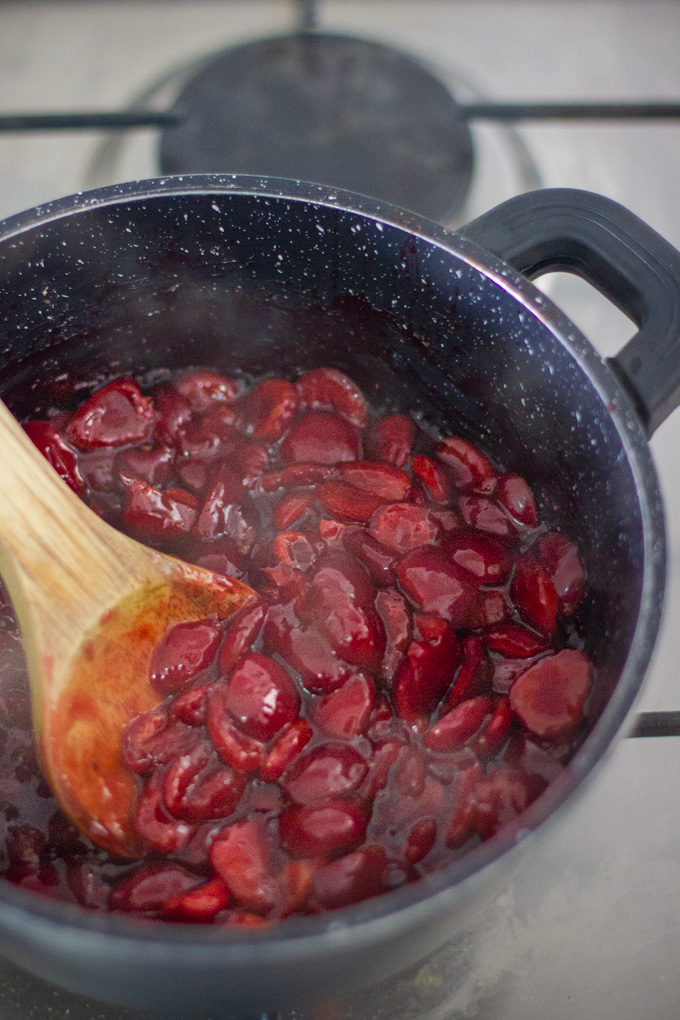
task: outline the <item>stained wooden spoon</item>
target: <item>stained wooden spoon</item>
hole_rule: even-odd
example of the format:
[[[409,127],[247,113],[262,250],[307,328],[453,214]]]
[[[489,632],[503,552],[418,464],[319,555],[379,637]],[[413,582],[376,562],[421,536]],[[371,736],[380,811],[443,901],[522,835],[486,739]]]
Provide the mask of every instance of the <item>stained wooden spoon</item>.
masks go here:
[[[135,857],[143,850],[129,815],[135,787],[134,777],[119,759],[121,733],[129,720],[160,702],[148,679],[152,651],[163,633],[173,624],[214,615],[225,619],[255,594],[248,586],[150,549],[112,529],[80,500],[45,460],[4,405],[0,401],[0,571],[11,596],[22,632],[31,686],[35,732],[44,772],[65,813],[96,843],[117,855]]]

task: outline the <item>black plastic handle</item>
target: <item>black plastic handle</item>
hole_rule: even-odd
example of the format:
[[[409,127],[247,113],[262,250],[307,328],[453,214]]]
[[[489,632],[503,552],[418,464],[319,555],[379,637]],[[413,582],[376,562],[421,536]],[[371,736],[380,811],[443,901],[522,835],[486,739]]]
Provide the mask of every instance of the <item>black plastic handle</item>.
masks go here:
[[[680,403],[680,253],[638,217],[619,204],[600,195],[576,189],[545,189],[516,196],[463,227],[460,233],[507,262],[531,279],[552,271],[567,271],[582,277],[602,293],[638,326],[638,332],[609,364],[631,394],[649,436]]]

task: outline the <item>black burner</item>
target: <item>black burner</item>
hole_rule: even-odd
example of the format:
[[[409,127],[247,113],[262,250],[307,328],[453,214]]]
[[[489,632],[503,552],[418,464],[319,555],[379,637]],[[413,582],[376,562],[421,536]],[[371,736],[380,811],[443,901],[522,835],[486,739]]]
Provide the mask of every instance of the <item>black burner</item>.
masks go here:
[[[160,162],[162,174],[206,172],[241,173],[295,178],[342,188],[386,200],[435,220],[448,220],[461,209],[470,187],[474,158],[471,135],[461,109],[444,85],[412,57],[376,43],[344,36],[304,33],[261,40],[225,51],[190,79],[172,109],[183,122],[162,132]]]

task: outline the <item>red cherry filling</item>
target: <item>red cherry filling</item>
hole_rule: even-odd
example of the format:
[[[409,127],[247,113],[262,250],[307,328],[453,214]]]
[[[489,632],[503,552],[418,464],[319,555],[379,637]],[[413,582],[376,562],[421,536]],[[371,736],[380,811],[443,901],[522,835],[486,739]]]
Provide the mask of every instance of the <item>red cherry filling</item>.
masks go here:
[[[359,387],[347,376],[337,370],[328,368],[312,369],[300,377],[297,383],[302,398],[309,408],[329,408],[345,418],[354,425],[361,426],[365,424],[368,411],[366,401]]]
[[[133,378],[120,378],[99,390],[86,400],[72,416],[67,427],[67,434],[72,443],[80,450],[89,450],[106,446],[119,446],[139,442],[148,436],[154,416],[151,398],[142,396],[138,383]]]
[[[304,462],[326,465],[359,460],[361,455],[361,441],[358,429],[344,418],[328,412],[319,411],[309,413],[297,421],[290,429],[280,447],[280,455],[285,463]]]
[[[331,800],[321,804],[293,805],[283,810],[279,817],[279,829],[282,845],[294,857],[333,858],[356,848],[365,838],[366,824],[362,811],[352,804],[341,800]]]
[[[152,685],[162,695],[177,692],[187,680],[191,679],[211,662],[220,640],[221,634],[215,621],[204,620],[177,624],[165,634],[155,649],[151,665],[150,680]]]
[[[283,668],[272,659],[256,653],[250,653],[243,656],[227,681],[225,693],[222,703],[241,730],[248,735],[263,741],[271,739],[288,723],[293,722],[297,717],[300,705],[300,698],[292,681]]]
[[[527,730],[539,737],[553,739],[564,737],[578,724],[582,717],[583,707],[592,682],[592,666],[584,653],[577,650],[565,649],[555,654],[545,657],[519,676],[511,688],[509,699],[510,706]]]
[[[532,490],[521,474],[499,471],[483,450],[459,436],[434,437],[407,414],[376,415],[354,381],[335,368],[315,368],[294,379],[271,378],[253,383],[206,368],[182,371],[144,392],[134,379],[120,379],[90,396],[77,411],[26,424],[26,432],[68,484],[110,522],[187,561],[245,579],[259,596],[226,621],[211,619],[179,625],[165,634],[155,651],[148,675],[162,703],[132,721],[121,736],[121,757],[138,784],[133,819],[150,858],[132,867],[111,861],[66,823],[52,822],[44,834],[32,823],[45,809],[33,810],[8,834],[8,878],[39,892],[74,900],[91,909],[131,911],[172,922],[254,926],[352,904],[443,866],[517,816],[561,770],[581,738],[593,671],[585,652],[575,651],[575,613],[585,593],[585,573],[576,544],[558,531],[544,531]],[[27,786],[35,782],[39,768],[27,739],[27,688],[3,692],[0,677],[0,751]],[[13,663],[12,649],[0,604],[4,656]]]
[[[62,478],[77,495],[83,497],[85,493],[85,484],[78,466],[77,456],[73,450],[66,442],[61,434],[51,422],[35,420],[27,423],[24,427],[27,434],[33,443]]]

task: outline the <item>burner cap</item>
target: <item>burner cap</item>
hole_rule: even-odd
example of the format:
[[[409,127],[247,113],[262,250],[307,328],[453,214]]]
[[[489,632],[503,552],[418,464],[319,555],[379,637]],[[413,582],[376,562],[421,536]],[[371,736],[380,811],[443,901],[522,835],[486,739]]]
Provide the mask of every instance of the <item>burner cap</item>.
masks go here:
[[[208,173],[239,173],[294,178],[346,189],[387,201],[435,220],[454,218],[466,199],[472,177],[474,158],[471,135],[461,109],[445,86],[411,56],[373,42],[336,35],[298,34],[256,41],[221,53],[190,80],[171,108],[184,119],[180,125],[163,131],[160,147],[160,167],[163,174]]]

